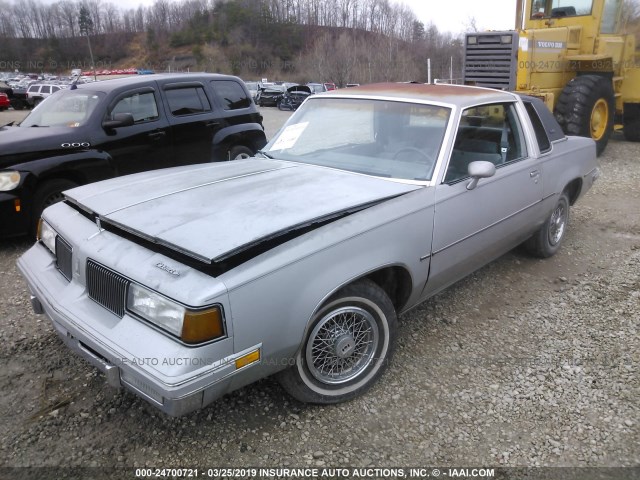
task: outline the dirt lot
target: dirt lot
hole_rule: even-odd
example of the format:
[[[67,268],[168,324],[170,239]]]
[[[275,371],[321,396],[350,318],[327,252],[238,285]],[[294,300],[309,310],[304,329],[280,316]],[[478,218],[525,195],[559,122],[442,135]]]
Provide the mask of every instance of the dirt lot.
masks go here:
[[[0,241],[0,363],[0,467],[37,466],[149,467],[345,466],[636,466],[640,464],[640,335],[640,144],[625,143],[616,135],[601,160],[603,175],[589,194],[574,207],[567,239],[558,255],[545,261],[534,259],[516,249],[401,318],[397,350],[391,368],[368,394],[349,403],[330,407],[303,405],[289,398],[270,378],[231,394],[203,410],[178,419],[168,418],[131,394],[109,388],[100,373],[74,356],[61,344],[44,317],[31,313],[26,287],[15,266],[16,258],[31,245],[27,240]],[[274,109],[262,109],[273,130],[286,115]],[[5,123],[7,112],[0,114],[0,124]]]

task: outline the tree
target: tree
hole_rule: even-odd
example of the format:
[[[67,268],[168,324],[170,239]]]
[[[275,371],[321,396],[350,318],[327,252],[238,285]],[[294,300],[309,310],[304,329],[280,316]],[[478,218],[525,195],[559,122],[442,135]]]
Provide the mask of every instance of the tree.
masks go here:
[[[94,76],[94,80],[97,80],[96,75],[95,68],[95,64],[91,47],[90,39],[89,35],[93,28],[93,22],[90,15],[89,11],[86,6],[83,4],[81,4],[78,22],[79,26],[79,30],[81,34],[87,37],[88,46],[91,60],[91,68],[93,72]]]

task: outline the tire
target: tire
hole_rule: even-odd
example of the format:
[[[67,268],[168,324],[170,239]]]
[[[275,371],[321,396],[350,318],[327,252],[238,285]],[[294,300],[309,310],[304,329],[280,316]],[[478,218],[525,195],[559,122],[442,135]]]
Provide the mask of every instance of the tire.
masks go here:
[[[388,365],[394,349],[397,326],[396,312],[390,299],[380,287],[368,279],[363,279],[343,288],[329,299],[314,316],[307,334],[292,366],[278,374],[278,381],[291,396],[303,402],[321,404],[333,404],[349,400],[366,392],[382,374]],[[325,345],[325,351],[317,351],[319,345]],[[331,362],[332,368],[328,369],[327,362]],[[353,336],[354,328],[359,335]]]
[[[43,98],[35,98],[33,102],[33,108],[37,107],[43,100]]]
[[[229,150],[227,157],[230,160],[238,160],[243,159],[250,158],[254,156],[254,152],[246,146],[240,145],[236,145]]]
[[[624,126],[623,131],[625,139],[629,141],[636,142],[640,142],[640,104],[634,104],[628,103],[624,105]]]
[[[11,102],[11,106],[12,106],[14,110],[23,110],[25,107],[25,105],[23,101],[18,99],[13,99]]]
[[[596,143],[597,156],[600,156],[604,150],[612,133],[615,113],[615,99],[611,79],[596,75],[582,75],[572,79],[565,87],[559,97],[555,112],[556,119],[566,134],[593,138]]]
[[[569,224],[570,208],[570,201],[566,191],[561,194],[550,215],[542,226],[530,239],[525,242],[525,248],[533,255],[540,258],[547,258],[553,256],[559,249],[566,233]]]
[[[40,185],[35,192],[32,210],[31,213],[31,232],[34,237],[35,235],[38,221],[41,216],[44,209],[63,200],[62,191],[77,187],[77,184],[71,181],[64,179],[54,179],[45,182]]]

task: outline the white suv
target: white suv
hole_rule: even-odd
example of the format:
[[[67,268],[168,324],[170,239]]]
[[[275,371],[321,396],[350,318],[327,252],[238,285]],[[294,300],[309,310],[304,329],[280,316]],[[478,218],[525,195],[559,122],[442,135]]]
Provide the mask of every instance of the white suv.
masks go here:
[[[27,91],[27,97],[30,103],[31,103],[35,106],[39,104],[43,99],[56,92],[67,87],[63,85],[51,84],[42,84],[38,83],[30,86]]]

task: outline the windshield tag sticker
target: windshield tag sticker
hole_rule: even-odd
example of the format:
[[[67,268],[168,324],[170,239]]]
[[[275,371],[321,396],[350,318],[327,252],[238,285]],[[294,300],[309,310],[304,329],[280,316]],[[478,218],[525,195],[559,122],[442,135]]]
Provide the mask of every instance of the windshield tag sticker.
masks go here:
[[[297,124],[291,125],[285,128],[280,135],[277,140],[274,144],[270,149],[270,151],[274,151],[288,149],[293,147],[296,143],[301,135],[307,127],[309,122],[303,122]]]

